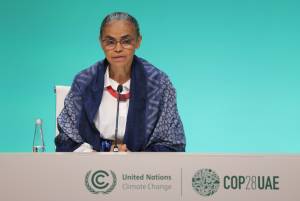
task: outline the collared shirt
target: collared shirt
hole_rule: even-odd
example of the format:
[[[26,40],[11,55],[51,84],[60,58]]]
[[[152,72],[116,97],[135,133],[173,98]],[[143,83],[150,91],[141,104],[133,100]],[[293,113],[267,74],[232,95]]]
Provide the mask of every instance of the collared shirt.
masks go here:
[[[107,68],[104,78],[104,88],[101,103],[98,111],[94,120],[95,125],[97,129],[98,129],[100,133],[102,138],[112,140],[116,139],[115,138],[116,117],[117,109],[117,99],[108,92],[107,87],[110,86],[116,91],[119,83],[109,77],[109,68]],[[122,141],[125,133],[126,124],[129,105],[129,98],[125,101],[120,101],[119,106],[118,132],[118,140]],[[121,94],[129,93],[130,85],[130,80],[123,84],[123,90]]]
[[[107,87],[110,86],[116,91],[119,83],[109,77],[109,67],[107,67],[104,77],[104,88],[102,97],[100,105],[94,120],[95,126],[99,131],[102,138],[111,140],[115,140],[116,115],[117,111],[117,99],[108,92]],[[127,117],[129,105],[129,98],[125,101],[121,101],[119,104],[119,108],[118,131],[118,141],[122,141],[125,133]],[[94,149],[87,143],[83,143],[80,147],[73,152],[90,152]],[[130,87],[130,79],[123,84],[123,90],[121,94],[129,93]]]

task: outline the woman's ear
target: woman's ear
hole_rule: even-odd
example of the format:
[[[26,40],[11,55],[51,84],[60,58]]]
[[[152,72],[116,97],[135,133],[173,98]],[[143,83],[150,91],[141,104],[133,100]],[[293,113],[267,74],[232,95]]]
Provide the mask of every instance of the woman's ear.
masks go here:
[[[99,43],[101,48],[103,49],[103,45],[100,35],[99,37]]]
[[[137,42],[135,48],[136,49],[138,49],[140,46],[142,40],[142,36],[140,36],[137,38]]]

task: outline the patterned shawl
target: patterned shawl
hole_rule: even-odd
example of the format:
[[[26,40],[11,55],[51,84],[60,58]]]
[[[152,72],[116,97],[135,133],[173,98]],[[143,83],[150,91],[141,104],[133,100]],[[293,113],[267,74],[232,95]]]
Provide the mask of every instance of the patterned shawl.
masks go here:
[[[176,94],[175,90],[166,74],[161,71],[142,58],[134,56],[132,67],[130,91],[131,95],[128,112],[126,128],[123,142],[125,143],[130,151],[185,151],[185,137],[182,123],[178,113],[176,101]],[[85,142],[89,143],[96,151],[101,151],[100,144],[103,140],[100,136],[100,132],[96,129],[93,121],[100,105],[101,101],[104,83],[104,75],[108,64],[107,60],[102,60],[77,74],[74,80],[70,91],[65,100],[64,107],[61,113],[58,117],[58,129],[60,132],[55,141],[57,151],[73,151]]]

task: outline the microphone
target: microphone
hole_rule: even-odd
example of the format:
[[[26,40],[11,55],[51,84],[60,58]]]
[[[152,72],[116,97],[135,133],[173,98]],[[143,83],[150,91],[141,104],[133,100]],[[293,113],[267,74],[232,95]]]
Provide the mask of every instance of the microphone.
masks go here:
[[[117,108],[116,119],[115,134],[115,140],[114,145],[113,152],[118,152],[119,150],[118,146],[117,145],[117,141],[118,127],[119,111],[120,95],[123,90],[123,86],[122,85],[118,85],[117,90],[118,95],[117,100]]]
[[[123,86],[122,85],[118,85],[117,89],[118,95],[123,91]]]

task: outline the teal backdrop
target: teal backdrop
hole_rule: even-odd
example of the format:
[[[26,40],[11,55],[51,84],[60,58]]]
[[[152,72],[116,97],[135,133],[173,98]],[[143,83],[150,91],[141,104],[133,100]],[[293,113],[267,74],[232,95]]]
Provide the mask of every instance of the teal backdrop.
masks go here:
[[[146,59],[168,74],[176,88],[179,111],[183,121],[186,134],[188,152],[239,153],[300,153],[300,11],[300,1],[293,0],[162,0],[143,1],[139,0],[10,0],[0,0],[0,112],[0,152],[31,152],[35,118],[44,119],[44,130],[47,152],[53,152],[55,147],[53,142],[55,130],[55,102],[54,85],[70,85],[76,73],[104,57],[98,42],[99,25],[107,14],[114,11],[127,11],[138,19],[143,37],[142,45],[136,54]]]

